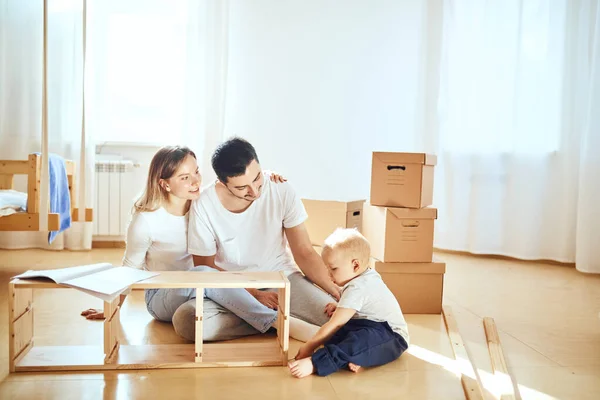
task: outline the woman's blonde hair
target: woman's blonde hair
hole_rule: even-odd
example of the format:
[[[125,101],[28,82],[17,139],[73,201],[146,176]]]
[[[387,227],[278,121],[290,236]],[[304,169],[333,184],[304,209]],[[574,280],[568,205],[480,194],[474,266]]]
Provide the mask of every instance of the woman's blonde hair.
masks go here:
[[[168,198],[168,192],[161,186],[160,181],[171,178],[188,155],[196,157],[195,153],[187,147],[181,146],[164,146],[154,155],[150,164],[146,186],[143,192],[135,202],[132,211],[133,213],[140,212],[154,211],[161,207]]]

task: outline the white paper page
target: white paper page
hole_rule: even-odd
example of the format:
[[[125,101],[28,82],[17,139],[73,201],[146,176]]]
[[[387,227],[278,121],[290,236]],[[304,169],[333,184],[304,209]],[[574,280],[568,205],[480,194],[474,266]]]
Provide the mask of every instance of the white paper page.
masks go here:
[[[107,295],[113,299],[128,288],[134,283],[160,274],[157,272],[152,272],[126,267],[115,267],[97,273],[92,275],[88,275],[84,276],[64,282],[65,285],[79,289],[101,298],[98,294],[103,295]],[[95,292],[95,294],[88,292]]]
[[[122,293],[118,292],[111,294],[106,294],[98,292],[91,290],[87,290],[77,287],[73,287],[73,289],[75,289],[79,291],[90,295],[100,299],[107,302],[111,302],[118,297]],[[72,287],[71,286],[67,284],[66,286]]]
[[[97,263],[99,264],[94,264],[50,270],[30,270],[13,278],[25,279],[38,278],[48,278],[57,283],[63,283],[76,278],[106,270],[112,269],[115,267],[108,263]]]

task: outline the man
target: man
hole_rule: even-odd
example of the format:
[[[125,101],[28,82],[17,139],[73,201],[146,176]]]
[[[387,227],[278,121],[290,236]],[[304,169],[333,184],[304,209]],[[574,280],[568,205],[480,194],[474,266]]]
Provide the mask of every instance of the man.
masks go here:
[[[218,180],[205,189],[201,197],[192,204],[189,214],[188,241],[188,252],[193,255],[195,265],[205,265],[228,271],[283,271],[289,279],[291,288],[290,311],[291,315],[311,324],[320,326],[329,320],[324,310],[327,304],[339,298],[339,289],[330,278],[328,271],[321,258],[313,248],[304,224],[307,214],[300,199],[289,183],[272,183],[261,169],[255,150],[250,143],[240,138],[233,138],[220,145],[212,156],[212,165]],[[247,323],[223,308],[204,310],[211,313],[211,324],[210,331],[220,338],[219,329],[227,329],[227,338],[255,333]],[[195,300],[191,300],[179,308],[172,321],[178,334],[190,340],[194,339]],[[259,302],[272,309],[277,309],[277,292],[247,289]]]

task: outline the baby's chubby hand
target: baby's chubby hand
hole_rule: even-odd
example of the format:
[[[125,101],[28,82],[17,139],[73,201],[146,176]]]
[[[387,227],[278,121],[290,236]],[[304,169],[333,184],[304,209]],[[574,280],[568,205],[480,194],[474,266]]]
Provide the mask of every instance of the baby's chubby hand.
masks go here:
[[[337,307],[337,304],[335,303],[328,303],[325,308],[324,312],[331,318]]]

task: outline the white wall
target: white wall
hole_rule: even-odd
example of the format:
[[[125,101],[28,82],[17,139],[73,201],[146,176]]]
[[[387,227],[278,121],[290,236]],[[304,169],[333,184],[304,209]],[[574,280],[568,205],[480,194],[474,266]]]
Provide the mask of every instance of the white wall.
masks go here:
[[[423,69],[421,65],[425,3],[420,1],[371,1],[351,0],[286,2],[282,1],[232,1],[230,14],[228,85],[225,136],[239,135],[248,139],[256,148],[263,168],[275,170],[289,177],[299,194],[307,197],[336,199],[369,198],[371,152],[375,150],[392,151],[418,151],[420,146],[417,131],[422,124],[420,110],[422,99],[419,90]]]

